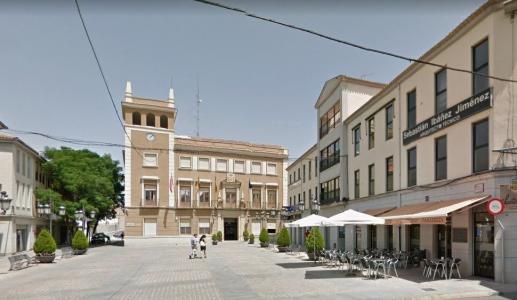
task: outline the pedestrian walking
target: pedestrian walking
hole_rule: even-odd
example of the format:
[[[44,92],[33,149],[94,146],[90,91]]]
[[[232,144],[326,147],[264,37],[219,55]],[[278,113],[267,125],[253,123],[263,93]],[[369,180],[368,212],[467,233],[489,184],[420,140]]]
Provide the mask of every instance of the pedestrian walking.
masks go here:
[[[202,252],[205,259],[207,257],[206,252],[206,235],[202,235],[200,238],[199,242],[200,246],[200,249]]]
[[[190,253],[189,258],[196,258],[197,256],[197,248],[199,241],[198,242],[198,237],[197,232],[196,235],[195,233],[191,239],[191,255]]]

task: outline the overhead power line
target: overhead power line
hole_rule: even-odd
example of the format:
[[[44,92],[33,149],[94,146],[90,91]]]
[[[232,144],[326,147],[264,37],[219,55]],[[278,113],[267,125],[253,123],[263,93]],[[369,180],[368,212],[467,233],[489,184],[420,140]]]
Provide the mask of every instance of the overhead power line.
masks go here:
[[[271,18],[265,17],[250,13],[245,10],[211,1],[203,0],[193,0],[193,1],[217,7],[236,12],[241,13],[248,17],[272,23],[292,29],[300,31],[342,44],[365,51],[380,54],[411,62],[433,66],[453,71],[461,72],[506,82],[517,83],[517,80],[509,79],[490,75],[459,68],[449,66],[422,60],[386,51],[368,47],[330,36],[326,34],[320,33],[313,30],[279,21]]]
[[[0,131],[4,131],[9,132],[14,134],[33,135],[39,136],[45,138],[52,140],[75,145],[97,147],[120,148],[133,149],[143,151],[152,151],[169,152],[173,152],[174,149],[165,148],[147,147],[137,147],[132,145],[130,146],[122,144],[107,142],[79,139],[67,137],[58,136],[40,132],[33,131],[19,130],[8,128],[10,129],[0,129]],[[292,161],[299,159],[301,157],[288,157],[287,160]],[[343,154],[341,157],[345,157]]]
[[[75,0],[76,8],[82,24],[83,28],[91,49],[97,65],[103,81],[116,116],[125,134],[132,146],[136,149],[133,144],[129,135],[125,128],[124,124],[120,116],[119,112],[115,103],[110,89],[102,67],[91,38],[86,25],[79,5],[78,0]],[[136,151],[137,154],[141,157],[143,157],[140,152]]]

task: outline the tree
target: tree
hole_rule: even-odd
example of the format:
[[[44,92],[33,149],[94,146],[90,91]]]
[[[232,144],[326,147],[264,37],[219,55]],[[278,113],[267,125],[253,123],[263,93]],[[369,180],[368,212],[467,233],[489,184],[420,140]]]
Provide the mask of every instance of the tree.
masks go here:
[[[311,252],[317,255],[317,253],[321,252],[323,249],[324,245],[324,241],[323,236],[322,236],[318,227],[313,227],[309,233],[305,240],[305,246],[307,253]]]
[[[269,243],[269,236],[267,230],[264,228],[262,228],[259,236],[259,241],[264,244]]]
[[[53,238],[50,234],[46,229],[43,229],[39,234],[34,244],[33,249],[36,254],[50,254],[55,253],[57,247],[56,243]]]
[[[277,243],[278,247],[286,247],[290,246],[291,242],[290,234],[289,233],[288,229],[284,227],[280,232],[277,239]]]
[[[249,237],[249,233],[246,228],[243,233],[243,237],[244,241],[248,241]]]
[[[46,148],[44,152],[45,161],[42,165],[43,170],[49,175],[50,187],[38,187],[35,191],[37,199],[43,203],[53,203],[52,210],[56,214],[62,204],[67,211],[62,221],[72,224],[75,219],[74,215],[75,211],[84,209],[87,215],[92,211],[96,211],[95,229],[97,225],[97,219],[112,218],[116,216],[115,208],[120,205],[122,199],[123,185],[123,178],[122,171],[118,161],[113,160],[108,154],[102,156],[89,150],[79,150],[64,147],[60,149],[52,148]]]
[[[83,250],[88,248],[88,240],[87,238],[81,230],[77,230],[72,240],[72,248],[78,250]]]

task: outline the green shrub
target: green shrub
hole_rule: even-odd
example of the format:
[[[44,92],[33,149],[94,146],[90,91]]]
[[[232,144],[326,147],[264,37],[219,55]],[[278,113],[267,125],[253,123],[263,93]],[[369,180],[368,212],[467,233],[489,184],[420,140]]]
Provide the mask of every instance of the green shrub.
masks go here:
[[[243,233],[243,235],[244,241],[248,241],[249,237],[249,232],[245,229]]]
[[[259,241],[262,243],[268,243],[269,241],[269,236],[267,230],[264,228],[262,228],[262,229],[259,236]]]
[[[255,238],[254,234],[250,234],[249,239],[249,244],[254,244]]]
[[[277,243],[278,247],[286,247],[290,246],[291,242],[291,238],[288,229],[284,227],[280,232],[277,238]]]
[[[84,231],[78,230],[77,230],[72,240],[72,248],[76,250],[83,250],[88,248],[88,242],[87,238],[83,232]]]
[[[57,246],[55,241],[48,231],[44,228],[39,234],[34,244],[33,249],[36,254],[51,254],[56,252]]]
[[[212,241],[213,241],[217,242],[218,240],[218,238],[217,233],[213,233],[215,234],[212,234]]]
[[[218,241],[222,241],[223,237],[223,235],[221,231],[218,231],[217,233],[217,237]]]
[[[305,246],[307,253],[316,251],[316,253],[318,253],[323,249],[324,245],[324,240],[322,235],[320,232],[318,227],[313,227],[305,240]]]

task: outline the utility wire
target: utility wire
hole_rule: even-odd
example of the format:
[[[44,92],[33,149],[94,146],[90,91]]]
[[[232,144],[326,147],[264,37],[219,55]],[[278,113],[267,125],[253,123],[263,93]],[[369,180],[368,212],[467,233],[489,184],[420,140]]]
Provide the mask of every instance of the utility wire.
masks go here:
[[[118,120],[126,136],[138,155],[141,157],[143,157],[141,153],[137,151],[133,144],[129,135],[126,130],[115,103],[110,89],[106,78],[95,49],[92,40],[90,36],[86,25],[79,5],[78,0],[75,0],[76,8],[82,24],[85,33],[90,46],[97,65],[102,78],[110,100]]]
[[[472,71],[468,70],[435,63],[398,54],[391,52],[376,49],[368,47],[330,36],[313,30],[290,24],[270,18],[261,16],[247,12],[246,10],[225,5],[216,2],[205,0],[193,0],[193,1],[217,7],[236,12],[241,13],[248,17],[264,21],[307,33],[313,35],[342,44],[344,44],[364,51],[371,52],[411,62],[433,66],[453,71],[461,72],[483,77],[490,78],[496,80],[513,83],[517,83],[517,80],[514,80]]]
[[[55,136],[48,134],[39,132],[9,129],[0,129],[0,132],[5,131],[20,134],[35,135],[43,137],[49,139],[66,143],[77,145],[85,146],[102,147],[106,147],[129,148],[137,150],[161,151],[168,152],[173,152],[175,149],[161,148],[138,147],[132,146],[128,146],[123,144],[119,144],[106,142],[86,140],[71,138]],[[432,183],[406,188],[409,190],[425,190],[435,188],[444,187],[461,180],[472,176],[472,174],[467,175],[451,179],[443,183]],[[305,158],[301,157],[288,157],[286,161],[295,161],[299,159],[303,161],[314,161],[310,158]],[[339,155],[340,158],[347,157],[347,155]],[[399,189],[398,192],[405,189]],[[296,181],[292,182],[295,183]]]

